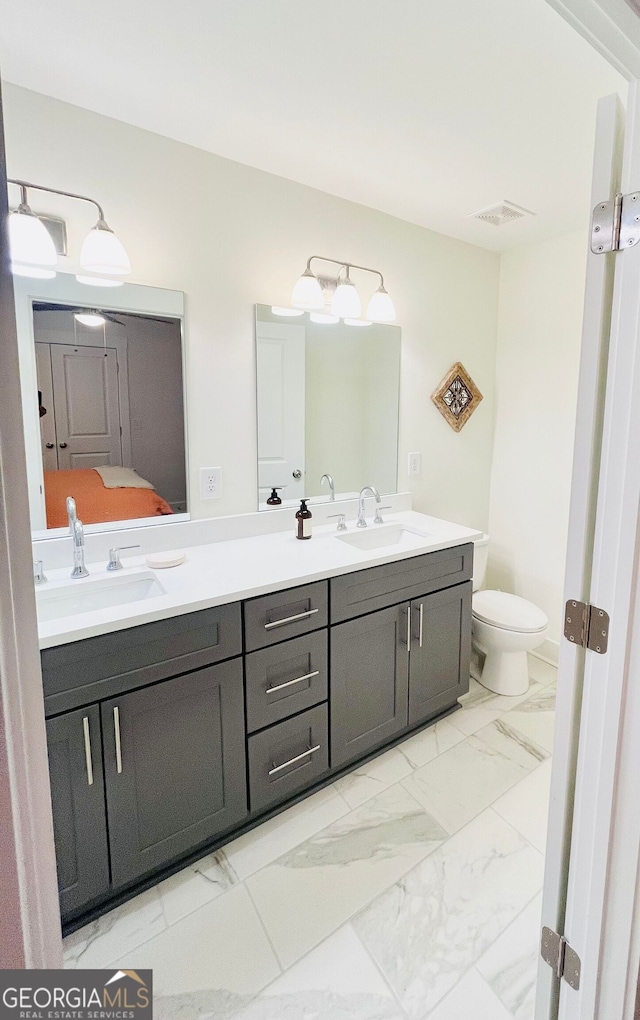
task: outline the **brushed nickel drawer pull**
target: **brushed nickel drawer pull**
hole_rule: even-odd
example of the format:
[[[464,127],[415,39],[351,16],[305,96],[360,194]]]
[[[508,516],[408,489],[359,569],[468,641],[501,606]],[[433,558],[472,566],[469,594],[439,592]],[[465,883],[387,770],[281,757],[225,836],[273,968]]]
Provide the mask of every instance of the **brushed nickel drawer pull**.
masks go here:
[[[283,625],[301,620],[319,612],[318,607],[283,619],[282,619],[265,624],[263,629],[269,630]]]
[[[407,647],[409,650],[411,643],[411,634],[412,626],[411,609],[410,605],[407,609]]]
[[[424,607],[422,602],[419,607],[419,648],[423,648],[423,627]]]
[[[273,775],[305,758],[306,757],[320,750],[321,745],[317,745],[309,748],[305,751],[282,764],[274,767],[268,772],[269,776]]]
[[[120,724],[119,709],[116,705],[113,710],[113,714],[115,737],[115,748],[117,773],[121,774],[123,770],[122,759],[121,743]]]
[[[84,742],[86,766],[88,786],[93,785],[94,781],[92,761],[91,741],[90,734],[89,721],[88,717],[83,717],[83,722]]]
[[[320,670],[314,671],[275,686],[270,687],[266,689],[266,694],[272,693],[315,677],[319,675]]]

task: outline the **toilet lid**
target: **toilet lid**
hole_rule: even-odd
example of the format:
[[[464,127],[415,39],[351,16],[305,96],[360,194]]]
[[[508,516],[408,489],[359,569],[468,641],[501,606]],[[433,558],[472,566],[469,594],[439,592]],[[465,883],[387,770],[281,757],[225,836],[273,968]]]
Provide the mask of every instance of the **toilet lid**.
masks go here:
[[[483,622],[506,630],[531,633],[543,630],[548,626],[548,619],[545,613],[532,603],[522,598],[510,593],[492,590],[485,590],[474,593],[472,602],[473,616]]]

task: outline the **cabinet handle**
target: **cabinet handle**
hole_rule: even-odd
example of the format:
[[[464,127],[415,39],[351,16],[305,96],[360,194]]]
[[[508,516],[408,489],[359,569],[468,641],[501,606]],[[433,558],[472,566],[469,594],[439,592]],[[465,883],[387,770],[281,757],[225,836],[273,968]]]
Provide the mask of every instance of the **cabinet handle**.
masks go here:
[[[412,619],[411,606],[407,606],[407,648],[410,649],[411,641]]]
[[[277,773],[291,765],[320,750],[320,745],[315,745],[314,747],[310,747],[304,752],[277,766],[274,766],[268,773],[269,776]]]
[[[121,743],[120,724],[119,707],[115,706],[113,710],[113,715],[115,738],[115,748],[117,773],[121,774],[123,770],[122,761]]]
[[[89,721],[88,717],[83,717],[83,722],[84,742],[86,766],[88,786],[93,785],[94,781],[92,761],[91,741],[90,734]]]
[[[272,693],[315,677],[319,675],[320,671],[316,670],[278,685],[269,687],[265,690],[267,694]]]
[[[280,626],[300,620],[304,619],[319,612],[318,607],[283,619],[282,619],[265,624],[263,628],[267,631]]]
[[[423,648],[423,626],[424,608],[422,602],[419,606],[419,648]]]

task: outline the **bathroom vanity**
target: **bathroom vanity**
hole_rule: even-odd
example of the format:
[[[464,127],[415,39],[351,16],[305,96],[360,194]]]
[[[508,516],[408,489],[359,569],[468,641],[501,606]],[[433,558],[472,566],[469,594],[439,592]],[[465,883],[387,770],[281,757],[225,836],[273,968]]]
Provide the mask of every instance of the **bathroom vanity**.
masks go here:
[[[468,529],[433,552],[376,550],[366,554],[339,541],[332,531],[302,546],[288,535],[265,536],[264,554],[268,563],[268,544],[299,560],[337,555],[344,565],[330,569],[329,576],[294,585],[273,584],[271,591],[173,615],[155,599],[158,618],[132,627],[136,613],[112,630],[75,640],[69,627],[58,645],[51,636],[43,642],[42,663],[61,905],[64,922],[69,928],[223,843],[454,707],[469,685],[473,546]],[[224,543],[211,547],[221,560]],[[369,528],[370,540],[384,533]],[[140,601],[138,615],[149,607]],[[357,567],[373,559],[378,565]]]

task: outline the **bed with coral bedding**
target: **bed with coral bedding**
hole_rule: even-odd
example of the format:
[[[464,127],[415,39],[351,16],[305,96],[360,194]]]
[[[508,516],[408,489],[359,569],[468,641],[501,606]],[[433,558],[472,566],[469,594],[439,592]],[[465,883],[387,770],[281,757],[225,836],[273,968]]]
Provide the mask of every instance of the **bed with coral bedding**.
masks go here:
[[[44,481],[47,525],[49,529],[67,526],[66,498],[71,495],[75,500],[79,519],[85,524],[169,515],[173,513],[171,506],[150,487],[129,487],[107,488],[98,472],[94,468],[56,471],[44,471]]]

